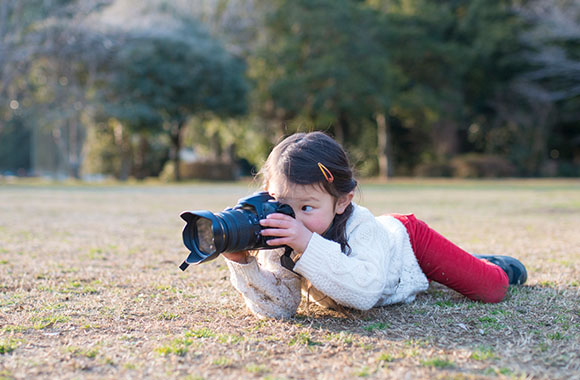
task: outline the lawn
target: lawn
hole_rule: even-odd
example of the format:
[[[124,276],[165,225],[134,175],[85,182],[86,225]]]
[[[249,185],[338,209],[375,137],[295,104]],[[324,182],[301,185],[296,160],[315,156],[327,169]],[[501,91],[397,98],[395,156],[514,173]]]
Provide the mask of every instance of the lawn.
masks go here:
[[[246,183],[159,185],[109,185],[0,183],[0,379],[136,379],[351,379],[356,378],[513,379],[580,379],[580,180],[432,181],[396,180],[388,184],[364,182],[355,201],[378,214],[386,212],[413,213],[471,252],[508,254],[520,258],[528,267],[529,279],[527,285],[511,289],[505,301],[493,305],[473,302],[435,283],[412,304],[391,306],[345,315],[303,302],[296,317],[289,320],[259,320],[249,312],[229,282],[229,274],[222,258],[181,272],[177,267],[187,254],[181,240],[181,211],[196,209],[221,210],[253,191],[255,185]]]

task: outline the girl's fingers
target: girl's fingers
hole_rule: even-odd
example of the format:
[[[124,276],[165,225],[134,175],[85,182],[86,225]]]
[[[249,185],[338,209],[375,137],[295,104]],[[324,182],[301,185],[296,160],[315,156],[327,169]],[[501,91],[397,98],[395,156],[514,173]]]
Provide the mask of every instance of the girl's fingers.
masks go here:
[[[282,228],[289,228],[292,222],[287,220],[281,219],[263,219],[261,220],[260,221],[260,225],[265,227]]]
[[[274,229],[263,229],[260,233],[264,236],[289,236],[288,230],[282,229],[272,228]]]
[[[279,220],[285,220],[289,221],[291,220],[295,220],[294,218],[288,215],[280,213],[273,213],[266,216],[266,220],[270,220],[274,219]]]
[[[286,238],[274,238],[276,239],[271,239],[267,241],[267,244],[273,246],[278,246],[285,245],[289,243],[290,243],[290,239]]]

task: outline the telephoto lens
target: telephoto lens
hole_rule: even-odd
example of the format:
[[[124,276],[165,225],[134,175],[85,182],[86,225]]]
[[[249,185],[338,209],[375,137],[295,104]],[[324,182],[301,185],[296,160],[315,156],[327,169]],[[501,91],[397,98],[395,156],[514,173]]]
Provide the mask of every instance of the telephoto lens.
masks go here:
[[[282,213],[294,217],[294,213],[290,205],[278,203],[266,192],[260,192],[253,195],[239,200],[237,205],[218,213],[205,210],[183,212],[180,217],[187,222],[183,232],[183,242],[190,252],[186,260],[179,266],[183,271],[191,264],[198,264],[215,259],[220,254],[226,252],[234,252],[267,248],[276,248],[265,243],[269,238],[263,237],[260,233],[262,229],[258,221],[273,213]]]

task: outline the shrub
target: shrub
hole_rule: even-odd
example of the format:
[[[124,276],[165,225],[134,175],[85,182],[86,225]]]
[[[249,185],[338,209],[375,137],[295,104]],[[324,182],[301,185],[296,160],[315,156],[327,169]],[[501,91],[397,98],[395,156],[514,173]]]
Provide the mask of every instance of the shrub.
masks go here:
[[[453,174],[453,170],[452,166],[448,163],[423,163],[416,166],[414,172],[415,175],[421,177],[451,177]]]
[[[191,179],[212,180],[219,181],[227,181],[239,179],[239,169],[235,163],[215,161],[198,161],[193,163],[185,162],[180,162],[179,168],[181,180]],[[161,181],[173,181],[174,179],[173,171],[174,163],[169,161],[166,164],[160,176]]]
[[[454,177],[466,178],[480,178],[503,177],[515,176],[516,170],[515,166],[506,159],[500,156],[471,153],[469,154],[461,155],[454,158],[449,162],[453,172]]]
[[[219,180],[234,180],[238,177],[237,173],[238,171],[235,164],[231,163],[212,161],[202,161],[191,163],[180,162],[180,174],[182,179],[196,179]]]

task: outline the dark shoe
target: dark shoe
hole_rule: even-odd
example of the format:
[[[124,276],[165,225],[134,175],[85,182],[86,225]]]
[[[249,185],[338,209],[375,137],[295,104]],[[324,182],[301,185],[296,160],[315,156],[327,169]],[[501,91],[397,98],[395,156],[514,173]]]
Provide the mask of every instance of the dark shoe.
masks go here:
[[[520,285],[525,283],[527,279],[527,272],[525,266],[518,260],[512,257],[507,256],[491,255],[473,255],[478,258],[486,260],[494,264],[499,266],[508,276],[510,286],[511,285]]]

